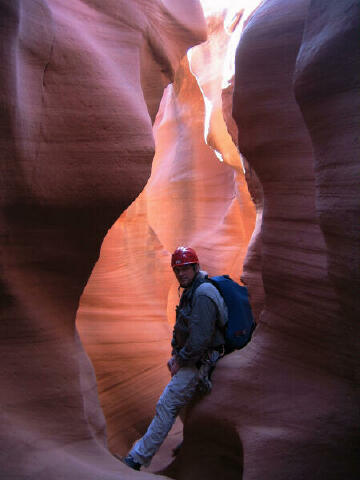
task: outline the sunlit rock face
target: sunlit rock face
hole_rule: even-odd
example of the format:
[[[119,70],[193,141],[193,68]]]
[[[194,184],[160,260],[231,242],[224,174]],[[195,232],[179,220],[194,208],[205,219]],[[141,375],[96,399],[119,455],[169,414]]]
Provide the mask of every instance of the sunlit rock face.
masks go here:
[[[265,294],[265,306],[252,342],[243,351],[230,355],[221,361],[215,373],[213,393],[196,404],[187,417],[184,448],[177,460],[166,472],[179,479],[216,478],[257,480],[314,479],[355,479],[359,477],[358,436],[356,429],[359,422],[356,373],[359,369],[358,345],[359,331],[354,318],[358,297],[353,288],[358,277],[359,246],[358,225],[359,160],[357,136],[359,131],[358,52],[359,6],[354,0],[345,2],[268,0],[264,1],[247,24],[240,41],[236,59],[236,77],[233,110],[239,133],[239,147],[262,184],[264,205],[261,229],[261,268]],[[245,268],[252,268],[253,257]]]
[[[109,445],[111,450],[125,453],[135,439],[143,434],[152,417],[157,399],[169,378],[166,363],[170,355],[170,342],[176,304],[179,300],[176,281],[170,267],[170,254],[179,245],[191,245],[197,251],[203,268],[213,275],[227,273],[239,281],[246,250],[254,228],[255,208],[248,191],[239,154],[227,131],[222,112],[221,95],[224,57],[233,34],[224,30],[224,14],[208,19],[208,41],[192,49],[188,56],[183,59],[175,77],[174,84],[168,86],[164,94],[154,126],[156,150],[150,179],[144,191],[120,218],[109,232],[102,247],[101,254],[82,297],[77,319],[81,337],[94,365],[97,376],[100,400],[107,420]],[[212,132],[217,132],[216,143],[210,138]],[[211,113],[207,116],[205,106],[211,106]]]
[[[75,316],[81,294],[99,254],[101,243],[107,231],[122,212],[138,195],[149,177],[154,150],[152,123],[165,85],[170,81],[188,47],[206,39],[206,25],[198,2],[132,1],[15,1],[2,0],[0,4],[1,66],[0,70],[2,170],[1,175],[1,341],[1,398],[0,469],[2,478],[27,479],[71,478],[103,480],[125,478],[126,468],[112,457],[106,448],[105,421],[98,399],[94,372],[75,330]]]

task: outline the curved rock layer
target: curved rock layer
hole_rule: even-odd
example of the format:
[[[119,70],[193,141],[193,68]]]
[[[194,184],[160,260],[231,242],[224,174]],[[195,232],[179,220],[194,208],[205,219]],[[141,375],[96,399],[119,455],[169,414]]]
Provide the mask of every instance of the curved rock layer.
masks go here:
[[[1,68],[1,137],[3,157],[1,181],[1,238],[3,254],[1,276],[1,398],[0,469],[5,478],[23,479],[74,478],[85,479],[152,478],[149,474],[132,472],[111,457],[106,445],[105,420],[99,405],[94,372],[74,327],[80,295],[86,286],[77,319],[83,340],[96,368],[101,403],[108,422],[110,449],[125,449],[147,426],[159,391],[168,378],[163,364],[167,356],[170,327],[177,291],[168,264],[171,251],[180,243],[190,243],[198,250],[203,266],[210,274],[228,272],[238,279],[256,215],[249,198],[237,154],[224,127],[223,114],[233,139],[236,127],[229,119],[231,85],[220,91],[220,65],[228,44],[221,20],[209,20],[210,39],[179,64],[185,49],[205,39],[204,21],[196,1],[71,1],[0,1]],[[356,388],[358,333],[354,320],[358,307],[359,233],[356,228],[359,209],[356,179],[358,172],[358,53],[359,7],[355,0],[265,0],[246,24],[237,53],[233,112],[239,133],[238,144],[245,159],[249,189],[257,207],[257,223],[243,271],[261,320],[250,346],[223,359],[215,372],[213,394],[194,403],[186,418],[183,450],[165,473],[175,479],[276,480],[300,479],[353,480],[359,478]],[[176,70],[175,83],[166,89],[154,127],[156,150],[151,179],[143,192],[108,233],[89,283],[85,285],[98,257],[103,238],[120,213],[136,198],[148,177],[154,149],[152,126],[164,87]],[[240,13],[231,28],[240,27]]]
[[[233,110],[239,133],[239,147],[262,184],[264,206],[260,237],[262,278],[265,292],[265,305],[252,342],[242,351],[230,355],[221,361],[215,373],[213,393],[195,404],[186,421],[184,447],[176,461],[165,473],[176,479],[213,479],[280,480],[305,478],[335,480],[342,478],[354,480],[359,477],[358,390],[359,355],[358,350],[359,328],[355,321],[358,305],[359,223],[359,157],[357,136],[359,131],[359,42],[359,5],[356,1],[294,0],[268,0],[263,2],[247,23],[237,49],[235,92]],[[258,255],[248,259],[247,268],[257,269]]]
[[[175,306],[178,302],[177,284],[170,267],[170,253],[181,244],[192,245],[197,251],[203,268],[211,274],[228,273],[239,281],[246,251],[254,226],[255,208],[248,192],[238,152],[227,131],[221,111],[222,65],[231,37],[224,29],[224,14],[208,19],[209,41],[193,48],[188,56],[183,59],[175,77],[174,84],[166,88],[154,126],[156,150],[150,179],[144,191],[120,218],[109,232],[103,244],[100,257],[83,294],[77,318],[80,334],[96,370],[100,400],[107,420],[109,445],[111,450],[125,453],[135,439],[143,434],[152,417],[157,399],[169,378],[166,363],[170,355],[170,343]],[[218,122],[222,126],[214,146],[209,146],[207,133],[215,129]],[[226,160],[220,163],[214,148]],[[207,117],[205,106],[211,106],[211,114]],[[211,118],[212,128],[207,127],[206,118]]]
[[[155,116],[165,85],[171,81],[181,58],[189,47],[206,39],[206,27],[200,5],[195,1],[119,1],[75,0],[71,2],[56,0],[2,0],[0,4],[1,68],[0,92],[2,107],[0,116],[2,153],[1,198],[1,371],[0,375],[2,423],[0,437],[0,468],[2,478],[25,479],[73,478],[98,480],[126,478],[128,470],[111,456],[106,446],[105,421],[98,400],[94,371],[75,330],[75,316],[81,294],[99,254],[101,243],[107,231],[123,211],[138,196],[149,176],[154,149],[151,118]]]
[[[359,192],[360,164],[359,166],[360,148],[358,133],[360,124],[360,76],[354,72],[360,72],[360,46],[357,40],[359,27],[360,6],[357,2],[346,0],[341,2],[331,2],[331,8],[324,2],[313,2],[305,25],[304,36],[297,60],[294,78],[295,82],[295,93],[311,137],[314,150],[315,177],[317,189],[316,196],[316,206],[321,228],[326,242],[330,277],[337,291],[341,305],[346,313],[346,329],[350,329],[360,317],[360,259],[359,236],[360,201]],[[319,34],[323,37],[321,42],[314,40]]]

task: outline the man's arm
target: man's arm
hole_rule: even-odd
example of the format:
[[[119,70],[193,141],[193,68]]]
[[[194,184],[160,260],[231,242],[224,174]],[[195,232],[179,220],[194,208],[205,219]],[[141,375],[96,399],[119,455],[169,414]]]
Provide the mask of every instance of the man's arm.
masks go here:
[[[173,330],[173,336],[171,342],[172,352],[172,356],[168,362],[167,361],[167,366],[171,374],[172,377],[176,374],[180,367],[177,361],[176,360],[176,354],[179,349],[176,340],[175,327]]]
[[[207,296],[203,294],[197,295],[195,293],[193,307],[191,315],[189,318],[189,335],[184,346],[176,355],[176,362],[181,366],[187,366],[194,365],[199,361],[206,350],[210,345],[215,331],[217,308],[213,301]]]
[[[171,374],[171,376],[173,376],[177,373],[180,368],[180,366],[176,359],[176,357],[174,354],[170,359],[167,364],[169,370]]]

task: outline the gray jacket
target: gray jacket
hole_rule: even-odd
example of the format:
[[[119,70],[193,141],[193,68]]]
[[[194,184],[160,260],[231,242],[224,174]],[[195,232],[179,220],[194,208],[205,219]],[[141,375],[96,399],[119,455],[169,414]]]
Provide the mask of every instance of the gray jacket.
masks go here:
[[[192,285],[188,288],[184,290],[177,308],[176,321],[173,332],[172,347],[173,347],[172,354],[175,355],[180,366],[188,366],[199,365],[200,361],[209,350],[218,349],[225,343],[223,331],[227,318],[227,309],[222,297],[214,285],[206,281],[206,272],[199,272],[196,276]]]

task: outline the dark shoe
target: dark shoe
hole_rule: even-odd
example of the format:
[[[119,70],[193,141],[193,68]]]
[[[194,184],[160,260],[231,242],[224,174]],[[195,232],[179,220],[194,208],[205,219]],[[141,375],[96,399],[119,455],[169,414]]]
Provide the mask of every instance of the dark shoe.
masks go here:
[[[114,454],[114,456],[129,467],[139,472],[142,465],[139,463],[135,462],[133,458],[129,455],[128,455],[125,457],[119,456],[121,455]]]

